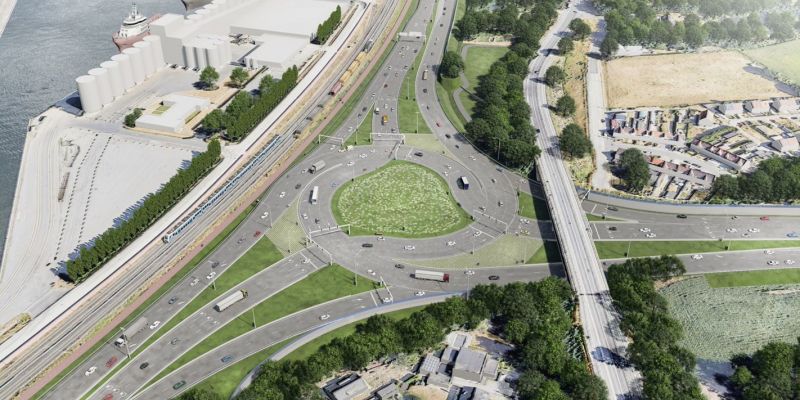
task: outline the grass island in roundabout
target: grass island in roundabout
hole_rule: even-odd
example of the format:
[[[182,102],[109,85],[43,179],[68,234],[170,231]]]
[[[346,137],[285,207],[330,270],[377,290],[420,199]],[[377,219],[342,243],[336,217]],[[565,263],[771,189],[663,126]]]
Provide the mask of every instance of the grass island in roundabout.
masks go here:
[[[419,238],[440,236],[460,230],[472,222],[471,218],[458,204],[453,197],[446,182],[436,173],[430,169],[411,162],[393,160],[376,170],[345,183],[335,193],[332,200],[332,212],[339,225],[350,224],[351,235],[374,235],[378,233],[388,236],[411,238]]]

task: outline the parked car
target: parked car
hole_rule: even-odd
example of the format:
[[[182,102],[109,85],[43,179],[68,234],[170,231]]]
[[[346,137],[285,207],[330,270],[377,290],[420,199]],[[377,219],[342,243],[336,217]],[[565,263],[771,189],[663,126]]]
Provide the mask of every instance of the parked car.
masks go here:
[[[614,226],[611,226],[607,228],[609,229],[607,230],[612,231],[617,231],[618,228]]]
[[[402,264],[395,264],[394,267],[398,269],[403,269],[406,267]]]
[[[173,389],[176,390],[180,389],[182,387],[186,384],[185,380],[181,380],[173,385]]]
[[[678,214],[676,217],[680,219],[686,219],[687,217],[687,215],[683,214]]]
[[[328,314],[324,314],[319,317],[319,319],[322,321],[324,321],[330,318],[330,315]]]
[[[117,363],[118,359],[116,356],[111,356],[113,357],[109,358],[105,365],[106,365],[107,368],[111,368]]]
[[[764,221],[768,221],[771,219],[767,216],[763,216],[759,218],[761,219],[759,220]]]
[[[775,266],[773,265],[778,265],[779,263],[778,261],[774,260],[770,260],[769,262],[768,260],[768,265]]]
[[[372,248],[374,245],[371,243],[363,243],[362,246],[364,248]]]
[[[158,321],[154,321],[149,327],[151,330],[155,329],[159,326],[161,322],[157,320]]]
[[[222,356],[221,361],[222,363],[226,363],[230,362],[233,358],[233,356],[231,355],[227,355],[223,357]]]
[[[97,367],[95,366],[91,366],[90,368],[85,371],[85,376],[88,376],[92,374],[96,371]]]
[[[140,364],[139,369],[142,370],[146,369],[149,365],[149,362],[144,362]]]
[[[488,278],[489,280],[494,281],[499,280],[499,276],[497,275],[490,275]]]
[[[700,254],[696,254],[692,256],[692,259],[695,260],[699,260],[703,259],[703,255]]]
[[[170,304],[170,305],[175,303],[178,299],[177,297],[173,297],[169,299],[168,304]]]
[[[423,291],[417,291],[415,294],[415,296],[421,296],[425,295],[425,292]]]

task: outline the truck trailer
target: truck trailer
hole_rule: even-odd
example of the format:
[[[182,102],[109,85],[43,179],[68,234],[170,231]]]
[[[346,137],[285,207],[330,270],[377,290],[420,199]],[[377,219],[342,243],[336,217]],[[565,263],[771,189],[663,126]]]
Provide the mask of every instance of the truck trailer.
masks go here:
[[[219,312],[221,312],[236,303],[246,298],[248,294],[246,290],[240,290],[233,293],[227,297],[215,304],[214,308]]]
[[[441,282],[449,282],[449,274],[440,272],[429,271],[423,270],[415,270],[414,274],[414,278],[424,280],[431,280]]]
[[[312,165],[310,169],[310,173],[315,173],[323,169],[326,165],[325,161],[323,160],[319,160],[313,164]]]
[[[143,330],[148,325],[148,321],[146,317],[141,317],[128,327],[124,329],[122,334],[114,341],[117,346],[122,346],[129,342],[131,338]]]

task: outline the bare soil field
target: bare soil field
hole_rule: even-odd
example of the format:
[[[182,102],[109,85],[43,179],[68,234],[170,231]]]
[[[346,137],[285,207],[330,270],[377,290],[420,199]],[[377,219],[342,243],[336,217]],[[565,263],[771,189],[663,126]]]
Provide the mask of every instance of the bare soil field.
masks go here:
[[[670,54],[620,58],[608,62],[604,65],[607,103],[610,108],[622,108],[648,106],[671,106],[688,105],[708,102],[765,98],[791,95],[791,91],[782,84],[768,79],[757,73],[761,70],[750,65],[749,59],[737,52],[718,52],[697,54]]]

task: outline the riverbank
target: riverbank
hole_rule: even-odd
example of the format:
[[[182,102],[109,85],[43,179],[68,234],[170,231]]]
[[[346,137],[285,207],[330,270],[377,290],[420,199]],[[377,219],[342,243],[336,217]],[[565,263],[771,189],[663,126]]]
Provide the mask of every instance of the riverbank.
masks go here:
[[[17,0],[0,0],[0,37],[2,37],[2,34],[8,22],[15,7]]]

